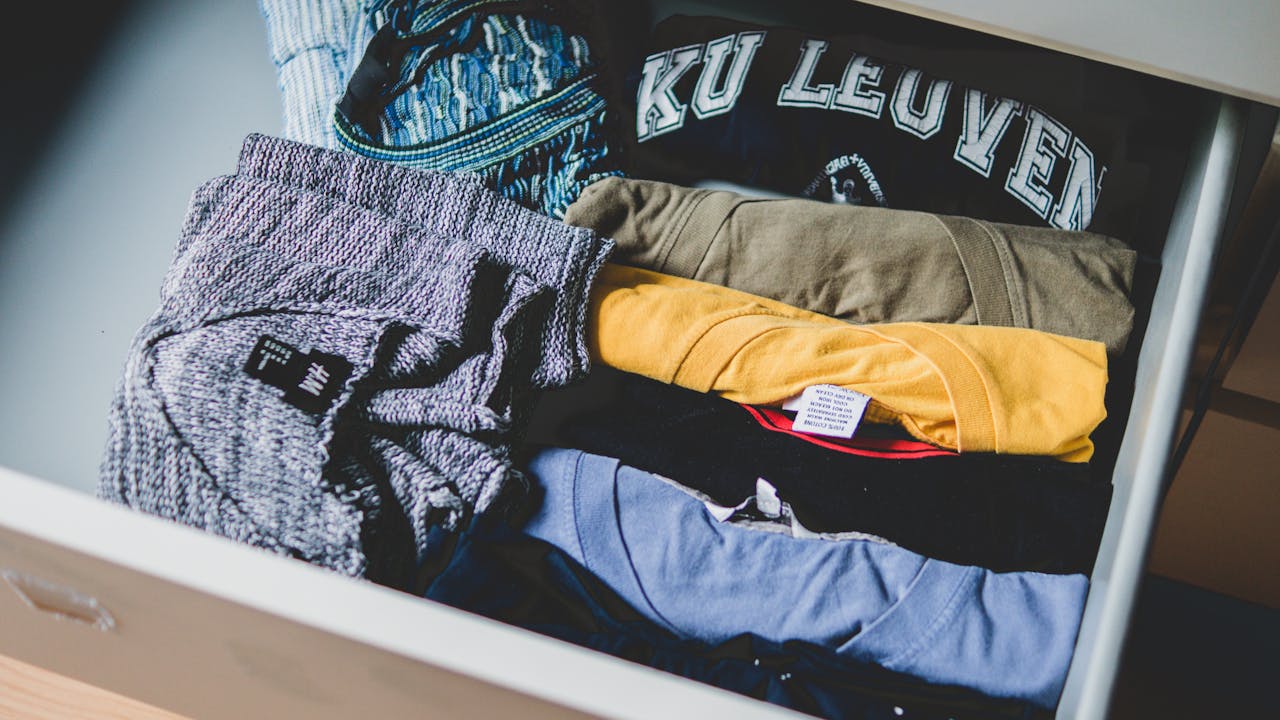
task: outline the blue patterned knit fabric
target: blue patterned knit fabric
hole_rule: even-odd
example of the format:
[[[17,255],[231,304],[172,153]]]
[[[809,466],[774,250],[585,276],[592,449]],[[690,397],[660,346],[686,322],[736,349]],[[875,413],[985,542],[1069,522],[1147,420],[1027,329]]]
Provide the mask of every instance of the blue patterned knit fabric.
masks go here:
[[[526,207],[559,218],[586,186],[604,177],[621,174],[609,130],[611,122],[600,87],[599,62],[581,28],[588,23],[565,2],[514,2],[510,0],[368,0],[364,3],[315,0],[261,0],[285,103],[285,137],[324,147],[341,147],[362,155],[423,169],[470,172],[479,175],[487,186]]]
[[[382,55],[396,73],[381,97],[390,101],[380,108],[354,103],[364,113],[376,114],[376,121],[361,122],[341,110],[334,115],[340,145],[369,157],[435,170],[476,172],[487,184],[515,202],[558,218],[587,185],[609,175],[619,175],[616,153],[609,152],[605,98],[599,92],[598,62],[584,37],[558,24],[571,13],[562,4],[548,3],[538,15],[506,13],[515,3],[492,0],[446,0],[442,2],[399,1],[384,3],[369,11],[355,41],[372,40],[376,30],[395,34],[392,44],[402,51]],[[365,59],[376,52],[370,45]]]

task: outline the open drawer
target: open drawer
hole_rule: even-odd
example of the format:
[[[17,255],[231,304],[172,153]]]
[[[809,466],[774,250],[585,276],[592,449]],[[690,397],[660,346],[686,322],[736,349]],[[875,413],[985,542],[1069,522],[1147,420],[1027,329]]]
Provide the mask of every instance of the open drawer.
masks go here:
[[[107,504],[70,490],[0,467],[0,653],[180,713],[199,718],[282,717],[563,717],[577,714],[613,717],[783,717],[784,710],[282,558]],[[1060,717],[1102,717],[1105,713],[1157,512],[1201,305],[1229,202],[1248,109],[1247,103],[1224,95],[1198,134],[1163,251],[1162,270],[1139,361],[1136,389],[1114,473],[1114,497],[1072,666],[1058,713]]]

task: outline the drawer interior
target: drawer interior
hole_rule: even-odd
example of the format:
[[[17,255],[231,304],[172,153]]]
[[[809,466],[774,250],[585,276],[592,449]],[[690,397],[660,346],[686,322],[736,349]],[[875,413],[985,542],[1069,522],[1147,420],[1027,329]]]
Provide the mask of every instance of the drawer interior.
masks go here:
[[[0,565],[20,579],[0,584],[0,652],[193,716],[237,717],[248,707],[284,716],[349,717],[355,708],[379,708],[375,715],[419,711],[435,702],[450,716],[491,717],[498,714],[563,717],[569,710],[617,717],[694,716],[786,716],[785,711],[393,593],[115,508],[0,468]],[[1103,717],[1156,516],[1199,313],[1231,192],[1246,111],[1243,102],[1207,95],[1202,107],[1193,108],[1199,125],[1175,209],[1156,247],[1161,269],[1151,288],[1150,319],[1135,359],[1132,401],[1110,411],[1123,419],[1113,432],[1113,500],[1072,668],[1059,710],[1059,717]],[[113,272],[124,279],[131,303],[109,304],[113,327],[130,329],[146,318],[161,275],[141,277],[137,265],[164,271],[172,246],[123,237]],[[780,9],[768,2],[672,2],[654,1],[655,18],[671,12],[727,14],[750,20],[801,24],[821,16],[823,2]],[[100,601],[116,621],[105,631],[22,599],[21,578],[33,578]],[[880,18],[889,37],[963,48],[977,33],[949,35],[922,21],[868,8],[862,18]],[[27,462],[31,448],[12,448],[22,462],[0,454],[0,466],[11,466],[80,491],[91,491],[95,479],[83,462],[77,472]],[[44,329],[13,322],[24,303],[4,307],[12,337],[5,354],[38,353]],[[94,458],[102,451],[102,432],[67,432],[36,452],[74,452]],[[102,427],[109,385],[58,411]],[[568,392],[543,406],[531,436],[536,440],[585,397]],[[32,287],[27,304],[44,295],[75,297],[83,279],[69,272]],[[98,379],[117,375],[123,354],[84,357]],[[307,695],[343,682],[359,706],[340,699],[323,706]],[[49,363],[46,376],[22,377],[25,387],[59,387],[65,367]],[[224,172],[230,166],[235,137],[218,147]],[[167,234],[175,238],[182,208],[170,208]],[[334,670],[356,667],[355,679]]]

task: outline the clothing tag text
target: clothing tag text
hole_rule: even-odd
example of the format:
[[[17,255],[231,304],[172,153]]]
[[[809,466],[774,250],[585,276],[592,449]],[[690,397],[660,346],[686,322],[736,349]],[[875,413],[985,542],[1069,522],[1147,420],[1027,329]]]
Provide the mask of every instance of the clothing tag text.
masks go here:
[[[838,386],[825,384],[807,387],[797,401],[789,402],[783,407],[799,411],[791,428],[795,431],[847,439],[852,437],[860,423],[871,397]]]
[[[287,344],[268,335],[262,335],[245,365],[245,371],[254,378],[284,391],[283,400],[306,412],[323,413],[338,395],[353,370],[352,364],[342,357],[314,351],[303,353]]]

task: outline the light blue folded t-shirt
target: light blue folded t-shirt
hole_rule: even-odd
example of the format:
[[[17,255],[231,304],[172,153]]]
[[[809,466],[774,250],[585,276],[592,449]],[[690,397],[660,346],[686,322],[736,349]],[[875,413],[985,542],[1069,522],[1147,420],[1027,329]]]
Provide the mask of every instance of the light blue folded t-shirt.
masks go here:
[[[768,533],[717,521],[701,501],[667,480],[607,458],[567,449],[545,449],[534,456],[527,469],[546,493],[542,504],[524,531],[558,546],[603,579],[639,611],[679,635],[714,643],[748,632],[779,642],[796,639],[830,647],[838,653],[938,683],[967,686],[992,696],[1026,699],[1044,707],[1054,707],[1063,687],[1089,586],[1084,575],[1052,575],[1028,572],[998,573],[929,559],[896,546],[864,540],[823,540]]]

